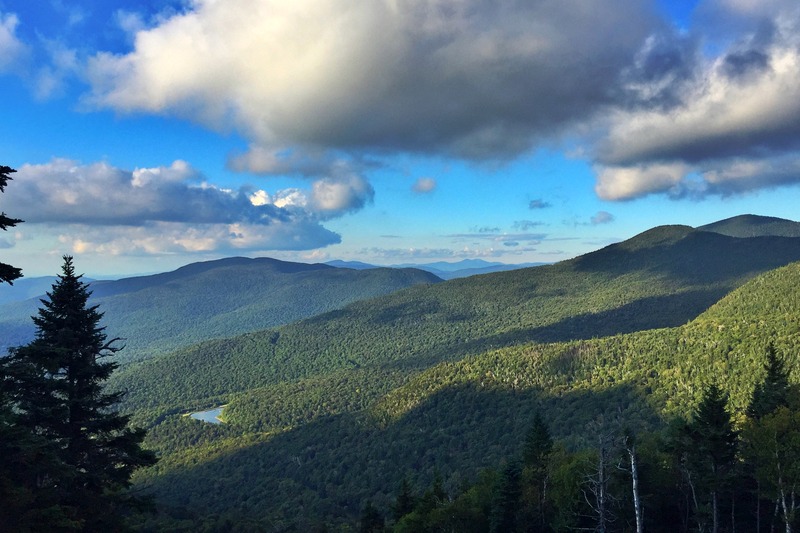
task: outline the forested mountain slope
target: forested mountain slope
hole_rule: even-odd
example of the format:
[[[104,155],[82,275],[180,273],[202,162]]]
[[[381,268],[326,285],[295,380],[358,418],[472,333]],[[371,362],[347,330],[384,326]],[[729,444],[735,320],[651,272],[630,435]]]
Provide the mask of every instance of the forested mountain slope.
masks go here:
[[[628,240],[562,263],[414,287],[376,299],[357,302],[345,308],[276,329],[194,345],[161,358],[125,368],[113,378],[114,386],[129,390],[128,407],[173,409],[207,403],[244,390],[355,368],[374,367],[391,368],[398,379],[442,361],[457,359],[489,349],[531,341],[547,342],[583,339],[684,324],[754,275],[800,259],[800,239],[780,237],[735,238],[682,226],[668,226],[653,229]]]
[[[437,469],[447,490],[454,494],[461,482],[519,452],[534,410],[541,409],[556,437],[580,446],[592,437],[586,427],[600,416],[622,418],[633,431],[662,427],[667,416],[688,414],[696,405],[703,385],[713,381],[731,393],[731,408],[740,412],[763,373],[767,343],[773,342],[796,378],[800,369],[800,262],[757,277],[684,326],[598,338],[546,344],[526,343],[440,363],[386,387],[385,375],[396,375],[393,365],[338,371],[290,383],[277,384],[232,397],[225,414],[229,423],[221,427],[198,423],[176,416],[165,417],[151,432],[151,443],[166,454],[159,465],[138,479],[164,502],[201,513],[249,518],[265,526],[310,528],[318,520],[352,522],[367,499],[388,510],[403,476],[419,488],[427,486]]]
[[[120,360],[142,359],[206,339],[225,337],[284,324],[344,306],[350,302],[385,294],[413,285],[434,283],[441,280],[426,272],[410,269],[376,269],[365,271],[336,268],[327,265],[294,263],[265,258],[252,259],[239,257],[191,264],[172,272],[112,281],[100,281],[90,284],[93,294],[92,303],[100,305],[109,337],[123,337],[126,348],[120,354]],[[10,346],[29,341],[34,329],[30,317],[38,305],[38,299],[10,304],[2,309],[0,324],[0,338]]]

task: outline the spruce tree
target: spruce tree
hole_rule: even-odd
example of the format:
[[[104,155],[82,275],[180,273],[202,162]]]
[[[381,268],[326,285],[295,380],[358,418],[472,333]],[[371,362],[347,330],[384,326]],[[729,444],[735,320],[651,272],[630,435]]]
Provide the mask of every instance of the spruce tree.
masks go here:
[[[729,488],[733,479],[737,453],[738,435],[733,426],[731,417],[726,408],[728,398],[716,384],[711,384],[706,390],[693,420],[684,427],[682,443],[687,479],[698,501],[703,500],[703,494],[708,496],[703,508],[696,509],[699,527],[707,516],[711,520],[711,532],[715,533],[719,530],[721,494]]]
[[[751,400],[747,408],[747,414],[750,418],[759,419],[781,407],[787,407],[790,387],[789,382],[789,374],[784,365],[783,361],[777,356],[774,346],[771,342],[767,348],[767,360],[765,364],[766,375],[763,381],[755,387]]]
[[[494,492],[490,516],[490,533],[512,533],[517,531],[517,517],[520,511],[521,490],[521,466],[516,460],[507,464],[502,473]]]
[[[36,335],[31,344],[11,350],[6,370],[18,424],[48,444],[48,452],[57,459],[48,471],[37,475],[32,487],[40,509],[55,504],[67,510],[73,524],[83,531],[108,531],[121,529],[120,510],[125,498],[123,491],[130,483],[130,477],[134,469],[154,463],[154,455],[140,447],[145,432],[128,428],[128,417],[120,415],[113,408],[121,400],[121,393],[109,393],[102,387],[117,365],[104,359],[117,351],[116,339],[108,340],[100,322],[102,315],[96,306],[89,306],[90,290],[75,272],[72,258],[65,255],[62,272],[35,317]]]
[[[14,280],[22,276],[21,269],[0,262],[0,283],[4,282],[12,285]],[[0,192],[4,192],[7,183],[11,180],[10,174],[17,171],[7,166],[0,166]],[[14,227],[23,220],[15,219],[6,216],[5,212],[0,212],[0,230],[6,231],[9,227]]]
[[[531,427],[526,435],[522,451],[523,469],[522,478],[524,507],[523,514],[532,527],[536,526],[540,530],[545,530],[545,525],[549,518],[548,500],[549,467],[554,447],[554,443],[547,425],[539,411],[535,412]]]

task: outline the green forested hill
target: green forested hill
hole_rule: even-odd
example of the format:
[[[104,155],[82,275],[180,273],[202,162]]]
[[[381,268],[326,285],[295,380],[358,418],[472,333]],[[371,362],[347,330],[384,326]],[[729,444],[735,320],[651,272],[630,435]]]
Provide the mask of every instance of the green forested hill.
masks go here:
[[[578,447],[588,438],[587,426],[600,415],[624,417],[633,428],[660,428],[667,416],[687,413],[694,407],[703,385],[713,379],[731,392],[732,406],[740,410],[762,373],[766,345],[770,341],[797,366],[800,263],[765,274],[725,297],[730,289],[798,252],[794,238],[739,239],[683,227],[666,227],[559,265],[413,288],[270,331],[199,345],[157,360],[129,366],[118,374],[115,384],[130,389],[130,408],[138,408],[137,421],[151,425],[150,445],[163,452],[162,462],[139,476],[138,483],[158,496],[160,501],[202,515],[250,520],[269,531],[294,525],[304,531],[319,521],[352,523],[367,498],[387,510],[403,476],[419,488],[426,486],[437,469],[451,494],[484,467],[494,467],[519,450],[534,409],[542,409],[556,436]],[[170,413],[214,402],[227,403],[225,426],[210,426]]]
[[[495,348],[529,341],[546,342],[582,339],[684,324],[756,274],[800,259],[800,239],[778,237],[734,238],[681,226],[668,226],[651,230],[629,240],[559,264],[474,277],[411,288],[376,299],[357,302],[345,308],[276,329],[191,346],[164,357],[126,368],[115,375],[114,385],[129,390],[129,407],[165,408],[188,407],[242,391],[346,369],[377,365],[396,369],[400,376],[438,363]]]
[[[238,257],[188,265],[173,272],[155,275],[92,283],[93,303],[100,305],[109,337],[123,337],[127,348],[120,353],[121,360],[142,359],[206,339],[230,336],[283,324],[341,307],[351,302],[389,293],[412,285],[434,283],[440,280],[427,272],[409,269],[376,269],[365,271],[335,268],[326,265],[293,263],[266,258],[252,259]],[[4,307],[0,327],[0,338],[8,345],[22,344],[32,338],[33,326],[30,317],[38,306],[38,300],[11,303]]]

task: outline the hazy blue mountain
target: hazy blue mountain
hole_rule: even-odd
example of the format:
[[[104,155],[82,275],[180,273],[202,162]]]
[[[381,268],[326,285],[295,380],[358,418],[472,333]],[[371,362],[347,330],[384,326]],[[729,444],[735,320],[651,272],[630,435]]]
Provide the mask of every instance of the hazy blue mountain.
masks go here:
[[[324,263],[327,265],[339,268],[348,268],[358,270],[364,270],[368,269],[381,268],[377,266],[370,264],[357,261],[331,260]]]
[[[44,277],[35,277],[31,278],[23,277],[15,280],[13,285],[4,284],[0,284],[0,305],[30,299],[43,294],[51,288],[53,283],[57,278],[54,276],[46,276]]]
[[[506,271],[543,265],[548,263],[528,263],[510,264],[498,262],[490,262],[479,259],[466,259],[456,262],[447,262],[443,261],[423,264],[411,263],[393,265],[389,268],[413,268],[423,270],[431,273],[444,280],[456,279],[475,275]],[[350,268],[359,270],[375,268],[379,268],[378,266],[356,261],[332,260],[324,264],[341,268]]]

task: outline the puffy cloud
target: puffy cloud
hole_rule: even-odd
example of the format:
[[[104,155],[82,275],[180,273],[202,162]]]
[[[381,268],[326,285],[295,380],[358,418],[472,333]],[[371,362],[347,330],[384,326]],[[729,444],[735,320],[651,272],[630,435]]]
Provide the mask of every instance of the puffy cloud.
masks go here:
[[[276,222],[268,226],[244,223],[190,225],[171,222],[157,222],[135,227],[114,226],[101,228],[89,226],[69,226],[70,232],[59,235],[59,241],[77,254],[122,255],[149,255],[210,252],[239,253],[246,251],[281,250],[304,250],[322,247],[340,242],[340,236],[309,220]]]
[[[671,93],[677,101],[618,108],[609,114],[605,138],[595,146],[597,178],[596,191],[600,197],[613,200],[626,200],[657,193],[677,198],[702,198],[708,195],[726,195],[800,182],[797,166],[800,148],[800,9],[795,2],[779,0],[756,2],[740,0],[714,0],[703,5],[701,16],[709,26],[708,38],[721,50],[717,55],[704,58],[685,53],[681,72],[694,72],[690,77],[682,76],[680,84],[669,82],[667,86],[681,88]]]
[[[271,195],[265,191],[246,188],[230,190],[206,182],[200,174],[186,162],[176,160],[170,167],[140,168],[130,171],[117,168],[103,162],[84,165],[65,159],[55,159],[51,163],[39,165],[23,165],[19,170],[13,191],[9,190],[8,199],[15,203],[15,211],[29,222],[82,223],[96,225],[142,225],[152,222],[177,222],[197,224],[223,224],[244,223],[264,225],[301,219],[320,220],[333,218],[362,207],[372,199],[374,192],[370,184],[359,175],[344,172],[316,180],[309,191],[294,189],[280,190]]]
[[[0,12],[0,73],[12,67],[17,60],[26,53],[27,48],[16,35],[16,29],[19,23],[18,17],[14,14],[4,13]]]
[[[62,238],[76,253],[164,253],[230,250],[300,250],[317,248],[340,242],[340,236],[322,226],[322,222],[361,208],[372,199],[374,192],[368,182],[359,175],[343,171],[312,182],[310,189],[283,189],[272,193],[247,187],[231,190],[207,182],[201,174],[186,162],[176,161],[169,166],[123,170],[104,162],[83,165],[67,159],[55,159],[46,165],[22,165],[15,177],[15,187],[8,190],[4,197],[15,206],[15,214],[30,224],[55,224],[70,227],[70,235]]]
[[[183,117],[222,131],[238,130],[250,143],[246,152],[231,155],[228,165],[234,170],[265,174],[293,174],[318,179],[311,191],[285,197],[292,205],[314,210],[323,218],[367,205],[373,193],[362,177],[347,178],[334,172],[341,157],[380,156],[400,151],[477,160],[514,158],[538,143],[577,139],[577,151],[589,157],[597,175],[596,193],[606,200],[629,200],[655,193],[677,198],[732,194],[796,182],[788,168],[800,149],[800,11],[795,0],[705,0],[697,5],[691,30],[679,32],[653,13],[653,2],[643,0],[535,2],[520,0],[379,0],[367,2],[340,0],[193,0],[152,20],[119,11],[118,23],[134,36],[129,53],[98,53],[88,60],[86,78],[92,86],[85,100],[96,107]],[[5,49],[3,35],[14,37],[16,18],[0,18],[0,50]],[[419,193],[430,192],[436,183],[419,180],[412,189]],[[530,203],[531,210],[548,207],[548,202],[538,199]]]
[[[374,197],[374,191],[371,185],[362,177],[353,173],[343,173],[318,180],[313,183],[310,201],[310,205],[319,216],[326,219],[340,216],[345,213],[361,209],[367,204],[372,202]]]
[[[137,31],[133,51],[122,55],[99,53],[90,60],[87,73],[93,89],[87,99],[95,105],[129,112],[142,111],[183,116],[218,129],[236,128],[252,141],[251,151],[232,160],[232,167],[270,171],[282,163],[273,156],[286,148],[435,152],[473,159],[504,158],[529,150],[531,144],[590,116],[616,97],[609,90],[658,21],[645,1],[585,2],[577,0],[559,2],[431,0],[380,0],[375,2],[251,0],[194,0],[185,11],[171,15],[150,29]]]
[[[436,180],[432,178],[428,177],[420,177],[416,181],[412,187],[413,191],[420,194],[424,194],[432,192],[436,188],[437,184]]]
[[[766,151],[800,148],[800,51],[797,46],[769,50],[768,66],[763,66],[761,54],[751,51],[738,57],[745,57],[750,54],[761,59],[756,62],[737,59],[731,76],[731,55],[720,58],[710,67],[706,77],[697,84],[682,106],[665,110],[622,112],[613,118],[607,143],[601,146],[600,158],[602,162],[620,165],[652,161],[679,160],[691,163],[722,157],[762,154]]]
[[[610,167],[602,168],[598,171],[595,192],[602,198],[608,200],[625,200],[630,199],[654,192],[662,192],[675,186],[682,181],[687,172],[689,167],[681,162],[671,164],[658,164],[627,167]]]
[[[81,223],[96,225],[141,225],[151,222],[219,223],[249,222],[266,224],[275,219],[288,217],[272,205],[255,206],[243,192],[228,191],[201,181],[200,174],[185,162],[176,161],[169,167],[146,168],[129,171],[114,167],[104,162],[83,165],[67,159],[55,159],[49,163],[37,165],[26,164],[19,169],[14,189],[9,191],[9,201],[13,201],[17,211],[29,222]]]

